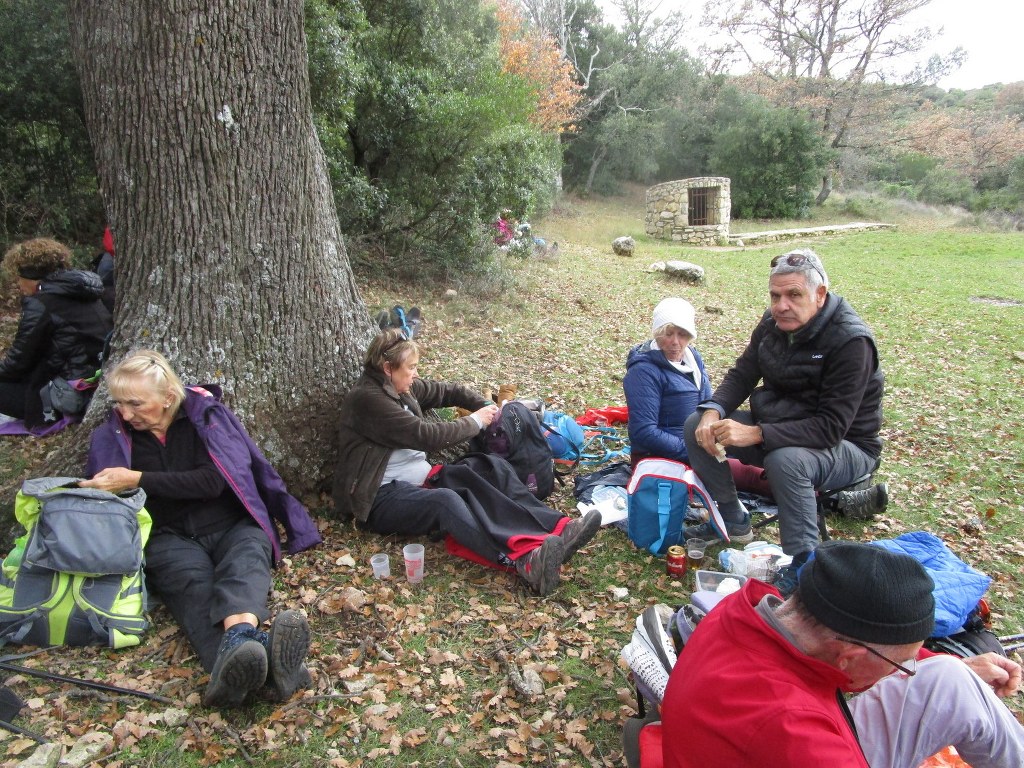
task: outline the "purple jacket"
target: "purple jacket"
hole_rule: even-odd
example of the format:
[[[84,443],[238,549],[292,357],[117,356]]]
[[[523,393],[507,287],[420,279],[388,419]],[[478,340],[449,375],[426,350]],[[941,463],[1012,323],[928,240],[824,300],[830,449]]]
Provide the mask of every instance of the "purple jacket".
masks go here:
[[[182,408],[186,416],[195,427],[211,458],[246,509],[271,540],[275,562],[281,558],[281,544],[277,529],[272,520],[280,521],[287,535],[287,550],[291,555],[320,544],[321,539],[315,524],[302,504],[287,492],[284,482],[228,407],[219,402],[220,390],[218,386],[188,387]],[[107,422],[95,429],[92,435],[85,476],[90,477],[106,467],[131,466],[131,439],[124,423],[116,409],[112,410]]]

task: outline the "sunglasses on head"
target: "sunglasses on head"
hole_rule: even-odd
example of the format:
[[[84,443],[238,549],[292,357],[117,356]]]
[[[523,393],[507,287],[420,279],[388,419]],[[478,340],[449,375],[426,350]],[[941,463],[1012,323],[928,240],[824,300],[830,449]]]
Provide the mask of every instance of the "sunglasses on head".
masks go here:
[[[804,253],[789,253],[774,257],[770,263],[770,265],[773,271],[780,266],[787,265],[798,269],[804,267],[810,267],[820,275],[823,281],[827,280],[819,259],[815,256],[808,255]]]
[[[403,343],[409,341],[409,337],[404,330],[401,330],[398,337],[389,344],[383,349],[382,349],[380,354],[385,358],[389,358],[391,352],[397,347]]]

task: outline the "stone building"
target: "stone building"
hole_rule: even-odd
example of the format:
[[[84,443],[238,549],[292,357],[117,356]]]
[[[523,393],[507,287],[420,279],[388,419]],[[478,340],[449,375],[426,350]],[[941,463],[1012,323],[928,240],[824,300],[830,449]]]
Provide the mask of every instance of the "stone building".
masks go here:
[[[649,188],[646,194],[645,230],[647,234],[659,239],[702,245],[715,245],[728,238],[731,206],[730,179],[725,177],[698,177],[663,183]]]

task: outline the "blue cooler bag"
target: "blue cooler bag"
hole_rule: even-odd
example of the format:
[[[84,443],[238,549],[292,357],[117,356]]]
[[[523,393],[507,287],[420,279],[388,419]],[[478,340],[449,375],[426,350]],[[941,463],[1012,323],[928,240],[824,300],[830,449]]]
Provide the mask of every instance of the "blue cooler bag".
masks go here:
[[[628,510],[627,535],[638,548],[645,549],[656,555],[664,555],[670,546],[682,544],[682,531],[690,505],[695,501],[704,507],[706,517],[711,523],[720,538],[729,543],[729,536],[716,504],[695,472],[686,464],[668,459],[648,458],[637,463],[627,488]]]

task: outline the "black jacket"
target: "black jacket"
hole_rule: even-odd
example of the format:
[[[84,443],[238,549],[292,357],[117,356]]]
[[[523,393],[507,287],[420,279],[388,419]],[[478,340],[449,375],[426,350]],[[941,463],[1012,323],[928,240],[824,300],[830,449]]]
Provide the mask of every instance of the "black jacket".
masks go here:
[[[103,289],[102,281],[96,273],[80,270],[62,270],[49,274],[40,284],[37,293],[22,299],[22,312],[14,339],[0,363],[0,381],[29,383],[29,401],[26,405],[26,422],[35,421],[31,416],[41,410],[37,389],[57,375],[68,380],[93,375],[99,366],[99,358],[106,338],[113,327],[112,315],[101,300]]]
[[[830,292],[825,304],[806,326],[791,334],[780,331],[767,311],[753,333],[746,349],[710,398],[726,414],[732,413],[749,395],[752,416],[762,429],[766,451],[788,446],[827,448],[847,439],[872,456],[879,456],[882,446],[880,436],[884,380],[871,331],[845,300]]]

